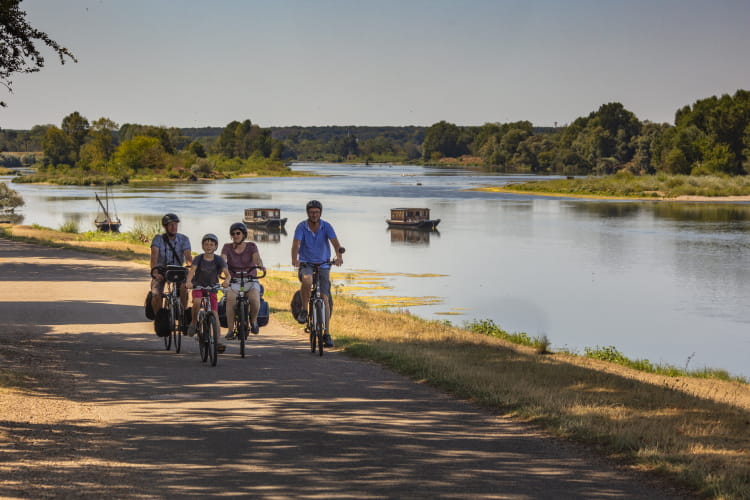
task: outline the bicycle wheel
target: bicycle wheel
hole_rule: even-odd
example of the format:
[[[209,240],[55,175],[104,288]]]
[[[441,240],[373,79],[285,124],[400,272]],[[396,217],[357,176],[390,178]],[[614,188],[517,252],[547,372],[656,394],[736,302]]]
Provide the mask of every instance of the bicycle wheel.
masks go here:
[[[206,362],[209,353],[208,344],[207,340],[209,336],[209,329],[207,321],[203,317],[198,323],[198,339],[200,356],[202,362]]]
[[[316,323],[314,319],[313,313],[314,307],[308,307],[308,318],[306,327],[306,331],[308,331],[310,336],[310,344],[311,352],[313,353],[316,351],[317,339],[314,326]]]
[[[324,347],[323,337],[325,326],[325,306],[323,300],[318,300],[315,304],[315,325],[314,329],[317,340],[319,354],[322,356],[323,355]]]
[[[240,351],[241,357],[245,358],[245,345],[248,334],[248,324],[247,305],[243,300],[239,300],[237,306],[237,329],[240,345]]]
[[[172,343],[172,333],[170,332],[171,333],[167,335],[163,337],[162,337],[164,342],[165,348],[165,350],[170,350]],[[164,307],[168,307],[170,312],[169,316],[170,325],[172,321],[172,314],[173,316],[171,305],[168,303],[163,306]]]
[[[173,306],[171,317],[172,316],[171,320],[173,340],[175,348],[175,353],[180,353],[181,349],[182,333],[182,325],[183,317],[181,304],[178,300]]]
[[[219,328],[215,315],[211,314],[206,318],[207,329],[207,346],[211,364],[212,366],[216,366],[218,358]]]

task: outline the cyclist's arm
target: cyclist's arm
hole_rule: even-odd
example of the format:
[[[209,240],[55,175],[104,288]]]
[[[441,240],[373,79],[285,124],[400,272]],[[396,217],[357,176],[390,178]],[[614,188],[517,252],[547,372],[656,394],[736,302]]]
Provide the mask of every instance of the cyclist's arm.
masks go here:
[[[154,269],[158,265],[159,249],[156,245],[152,246],[151,245],[150,265],[151,273],[151,277],[157,279],[162,279],[163,281],[163,276],[159,272]]]
[[[336,255],[335,263],[337,266],[341,266],[343,264],[343,260],[342,255],[340,251],[341,246],[337,238],[331,238],[330,241],[332,245],[334,248]]]
[[[265,270],[265,268],[261,259],[258,251],[257,250],[254,254],[253,252],[252,259],[253,265],[258,267],[259,269],[264,270]]]
[[[192,266],[193,257],[191,251],[187,249],[183,251],[183,255],[186,263],[186,266]]]
[[[222,285],[224,288],[228,288],[230,285],[231,276],[230,273],[228,266],[225,265],[222,271],[225,277],[223,282]]]
[[[295,267],[299,267],[299,256],[300,240],[294,238],[291,251],[292,259],[292,265]]]
[[[197,266],[191,265],[189,269],[185,284],[186,288],[191,289],[193,288],[193,284],[192,281],[196,271],[196,267]]]

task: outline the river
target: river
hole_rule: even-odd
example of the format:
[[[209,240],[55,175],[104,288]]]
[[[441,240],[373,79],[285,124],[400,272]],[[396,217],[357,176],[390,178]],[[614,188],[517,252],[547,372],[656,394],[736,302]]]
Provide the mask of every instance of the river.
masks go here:
[[[126,230],[139,223],[156,223],[165,212],[176,212],[182,218],[181,230],[196,243],[205,232],[213,232],[228,241],[227,227],[242,218],[245,207],[278,207],[289,220],[285,233],[254,233],[266,265],[290,270],[290,247],[295,224],[304,218],[304,204],[313,197],[324,204],[323,218],[332,223],[347,251],[339,284],[358,285],[353,277],[366,275],[375,282],[356,292],[372,302],[406,309],[422,317],[461,324],[473,319],[490,319],[508,331],[548,337],[554,347],[581,353],[587,347],[614,346],[626,356],[695,369],[709,366],[750,378],[750,295],[748,261],[750,246],[750,204],[597,201],[468,191],[474,187],[505,184],[533,178],[411,166],[296,164],[295,169],[320,174],[315,177],[230,179],[224,181],[115,186],[112,190],[114,204]],[[72,220],[83,230],[92,229],[97,207],[93,194],[98,188],[86,187],[13,184],[25,200],[24,223],[55,227]],[[437,233],[388,230],[385,223],[390,207],[430,207],[433,218],[441,218]]]

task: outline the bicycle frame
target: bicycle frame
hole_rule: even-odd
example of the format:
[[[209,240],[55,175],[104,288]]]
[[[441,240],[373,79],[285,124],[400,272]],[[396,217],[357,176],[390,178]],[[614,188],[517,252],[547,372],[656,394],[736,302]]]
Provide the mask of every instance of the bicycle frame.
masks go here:
[[[240,288],[235,305],[233,317],[234,321],[233,332],[240,342],[240,351],[241,357],[245,357],[245,344],[247,339],[249,328],[249,312],[250,306],[249,297],[244,285],[254,282],[266,276],[266,271],[264,270],[262,276],[252,276],[252,271],[259,268],[259,266],[253,266],[247,271],[242,271],[235,274],[239,276],[232,281],[239,279],[240,284]]]
[[[180,293],[181,284],[183,283],[187,272],[186,268],[179,266],[168,266],[165,275],[167,291],[163,295],[163,304],[169,310],[170,318],[170,335],[164,337],[165,349],[169,350],[173,341],[175,346],[175,352],[180,354],[181,346],[181,338],[183,326],[183,308]]]
[[[196,317],[196,322],[198,329],[198,338],[200,355],[203,362],[210,358],[210,362],[212,366],[216,366],[218,359],[218,319],[211,309],[210,294],[217,291],[222,288],[218,286],[201,287],[196,285],[193,289],[201,292],[201,296],[199,308]]]
[[[302,264],[312,267],[312,287],[308,307],[307,322],[305,330],[310,336],[311,352],[315,352],[317,346],[320,355],[323,356],[324,346],[323,337],[326,330],[327,314],[327,309],[320,291],[319,276],[319,271],[320,267],[326,264],[334,264],[333,260],[326,262],[317,264],[309,263]],[[330,297],[328,297],[329,301],[330,306]]]

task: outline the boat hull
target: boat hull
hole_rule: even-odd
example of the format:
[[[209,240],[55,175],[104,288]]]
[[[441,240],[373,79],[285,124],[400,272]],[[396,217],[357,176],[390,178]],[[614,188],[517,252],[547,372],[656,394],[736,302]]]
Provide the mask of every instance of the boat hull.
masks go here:
[[[386,222],[389,227],[396,228],[405,228],[428,229],[432,230],[436,229],[441,219],[422,220],[416,221],[401,221],[388,219]]]
[[[120,222],[94,222],[98,230],[104,232],[119,232],[121,224]]]
[[[244,220],[245,225],[249,227],[270,228],[283,228],[288,218],[283,218],[281,219],[275,219],[253,220]]]

